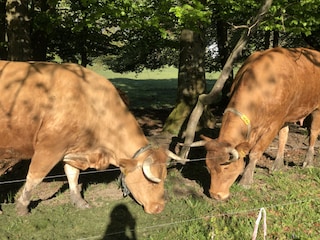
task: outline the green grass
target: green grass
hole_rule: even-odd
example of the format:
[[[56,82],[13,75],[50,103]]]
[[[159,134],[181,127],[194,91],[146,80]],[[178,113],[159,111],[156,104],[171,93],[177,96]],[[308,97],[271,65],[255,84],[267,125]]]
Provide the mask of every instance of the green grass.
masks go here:
[[[121,73],[116,73],[110,70],[106,70],[103,66],[99,64],[95,64],[95,65],[89,67],[89,68],[98,73],[104,76],[108,79],[121,79],[126,78],[124,79],[144,80],[148,80],[153,79],[158,80],[177,79],[178,77],[178,69],[174,67],[165,67],[161,69],[157,70],[144,70],[140,73],[131,72]],[[217,72],[213,72],[215,73],[206,73],[206,79],[209,80],[215,80],[219,77],[219,73]]]
[[[210,239],[214,235],[216,239],[250,239],[252,234],[255,222],[260,208],[265,208],[267,216],[267,233],[268,239],[317,239],[320,234],[320,205],[319,184],[320,169],[301,169],[297,167],[290,170],[272,175],[266,174],[264,170],[258,168],[255,177],[255,183],[251,189],[245,189],[235,184],[232,188],[233,197],[228,202],[217,202],[204,196],[202,187],[194,181],[186,180],[179,171],[170,168],[168,178],[166,182],[166,188],[168,202],[164,211],[158,215],[151,215],[145,214],[139,205],[129,198],[117,200],[99,199],[99,205],[87,210],[78,210],[67,204],[56,205],[52,206],[43,203],[38,205],[29,216],[20,217],[16,216],[13,204],[3,204],[4,213],[0,218],[0,239],[121,239],[125,236],[130,237],[134,234],[137,239],[151,239],[155,240],[166,239]],[[262,239],[262,220],[258,234],[258,239]]]
[[[177,84],[178,71],[176,68],[170,67],[164,68],[160,70],[145,70],[139,74],[130,72],[122,74],[113,72],[109,70],[105,70],[101,65],[94,65],[91,69],[109,79],[113,84],[126,93],[129,98],[131,108],[140,109],[145,109],[152,108],[156,109],[163,108],[173,108],[176,102],[177,90]],[[207,90],[210,90],[218,76],[218,73],[206,73],[207,83]]]

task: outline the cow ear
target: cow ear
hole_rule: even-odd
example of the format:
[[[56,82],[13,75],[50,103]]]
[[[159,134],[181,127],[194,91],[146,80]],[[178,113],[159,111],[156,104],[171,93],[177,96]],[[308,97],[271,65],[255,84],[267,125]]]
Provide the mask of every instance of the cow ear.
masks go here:
[[[239,154],[239,158],[243,158],[248,154],[250,150],[250,146],[248,142],[243,142],[236,146],[236,150],[237,150]]]
[[[132,159],[120,159],[119,162],[120,169],[122,173],[126,175],[127,174],[131,172],[136,169],[137,165],[137,161],[136,161]]]
[[[213,139],[207,138],[211,140],[203,140],[206,141],[205,148],[209,151],[221,151],[222,148],[229,147],[229,144],[226,145],[225,143],[221,143],[216,140],[218,139]]]
[[[202,139],[206,141],[209,141],[214,140],[210,138],[201,134],[200,136],[201,138]]]

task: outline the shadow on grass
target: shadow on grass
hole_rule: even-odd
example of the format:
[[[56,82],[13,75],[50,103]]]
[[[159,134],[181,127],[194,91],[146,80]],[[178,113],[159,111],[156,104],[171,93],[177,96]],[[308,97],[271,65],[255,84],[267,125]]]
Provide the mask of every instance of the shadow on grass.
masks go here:
[[[157,109],[165,107],[174,107],[175,102],[177,94],[177,79],[155,80],[138,80],[122,78],[116,78],[110,80],[114,85],[124,92],[125,92],[128,97],[129,101],[129,106],[138,109],[148,109],[150,108]]]
[[[182,176],[187,179],[196,181],[203,189],[203,193],[207,196],[210,197],[209,191],[211,178],[206,166],[205,160],[206,156],[206,151],[204,147],[195,147],[190,149],[190,151],[187,158],[192,160],[184,165],[177,165],[177,169],[181,172]],[[200,135],[204,135],[213,139],[217,138],[219,133],[219,129],[215,128],[216,129],[203,129],[199,132],[197,132],[195,138],[195,142],[201,139]],[[184,143],[184,139],[177,138],[173,138],[171,143],[170,150],[174,151],[174,146],[176,146],[177,142]]]
[[[129,106],[138,109],[147,109],[151,108],[155,109],[164,108],[173,108],[176,102],[178,85],[178,79],[156,79],[138,80],[126,78],[114,78],[109,80],[117,87],[121,90],[125,92],[129,99]],[[207,90],[210,90],[215,82],[216,81],[207,81]]]
[[[136,221],[128,209],[124,204],[119,204],[113,209],[110,215],[110,222],[105,232],[104,236],[101,240],[135,240],[137,239],[135,230],[136,226]]]

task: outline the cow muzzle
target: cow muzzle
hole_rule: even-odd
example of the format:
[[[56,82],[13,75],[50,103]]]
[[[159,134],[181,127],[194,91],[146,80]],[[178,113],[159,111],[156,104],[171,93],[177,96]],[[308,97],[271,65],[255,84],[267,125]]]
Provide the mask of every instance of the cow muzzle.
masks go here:
[[[210,197],[218,201],[225,201],[230,197],[230,193],[228,192],[211,192],[210,190]]]
[[[165,205],[164,203],[151,203],[145,206],[144,207],[144,211],[149,214],[157,214],[161,213],[164,209]]]

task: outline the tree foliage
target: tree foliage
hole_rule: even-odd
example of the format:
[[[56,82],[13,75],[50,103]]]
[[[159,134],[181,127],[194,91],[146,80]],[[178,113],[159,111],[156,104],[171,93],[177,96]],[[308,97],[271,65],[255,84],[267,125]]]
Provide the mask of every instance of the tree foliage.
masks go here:
[[[270,13],[268,18],[262,26],[264,30],[276,30],[284,32],[291,32],[297,34],[303,33],[307,36],[311,35],[313,31],[319,29],[320,20],[319,16],[320,12],[320,2],[316,0],[276,0],[270,10]]]
[[[221,21],[227,24],[228,40],[228,48],[232,48],[235,43],[241,28],[257,9],[261,1],[251,0],[195,0],[191,1],[181,0],[167,0],[161,1],[149,0],[117,0],[113,1],[107,0],[29,0],[29,8],[31,40],[31,45],[34,59],[58,56],[65,61],[84,61],[89,63],[95,56],[106,55],[111,56],[108,62],[115,71],[139,71],[145,67],[153,69],[158,68],[166,64],[178,66],[179,40],[180,33],[183,28],[197,30],[200,26],[206,30],[206,42],[208,46],[217,41],[216,22]],[[312,38],[312,42],[318,42],[319,20],[320,2],[315,0],[275,0],[266,19],[261,25],[260,34],[255,37],[255,45],[259,42],[258,48],[262,48],[264,44],[261,36],[268,32],[278,31],[284,38],[297,39]],[[7,38],[2,34],[0,39],[2,50],[1,56],[4,57],[3,49],[8,47]],[[214,61],[208,61],[207,69],[213,69],[214,64],[220,69],[219,58]],[[4,22],[3,7],[0,13],[1,20],[0,24]],[[8,1],[2,0],[1,6]],[[282,41],[283,46],[289,41]]]

